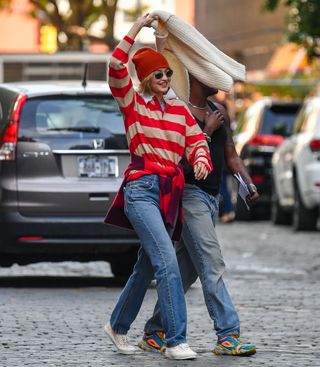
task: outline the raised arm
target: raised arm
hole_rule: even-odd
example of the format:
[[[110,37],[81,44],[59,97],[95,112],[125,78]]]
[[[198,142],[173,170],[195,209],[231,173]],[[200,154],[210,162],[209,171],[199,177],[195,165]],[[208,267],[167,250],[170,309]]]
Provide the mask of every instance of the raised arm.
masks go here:
[[[122,41],[117,46],[111,56],[109,64],[108,75],[108,80],[111,91],[119,106],[122,112],[126,112],[126,110],[133,106],[134,102],[135,91],[133,87],[133,84],[128,72],[126,65],[128,61],[128,54],[130,49],[134,43],[135,38],[139,32],[144,26],[148,27],[154,19],[147,14],[138,18]]]

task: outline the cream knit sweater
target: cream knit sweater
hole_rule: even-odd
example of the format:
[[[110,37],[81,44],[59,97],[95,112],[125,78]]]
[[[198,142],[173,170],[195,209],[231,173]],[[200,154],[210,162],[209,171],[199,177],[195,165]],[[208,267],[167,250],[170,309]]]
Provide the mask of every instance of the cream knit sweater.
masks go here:
[[[159,40],[163,42],[163,51],[170,52],[177,58],[188,71],[200,81],[206,85],[216,88],[223,91],[229,92],[235,80],[245,80],[245,66],[239,63],[225,54],[211,43],[196,29],[192,26],[176,16],[166,11],[154,10],[149,14],[158,17],[161,22],[165,24],[165,31],[167,31],[167,37],[163,38],[164,30],[159,30],[156,23],[154,27],[156,30],[156,37],[159,33],[163,34]],[[181,98],[185,100],[187,96],[177,95]]]

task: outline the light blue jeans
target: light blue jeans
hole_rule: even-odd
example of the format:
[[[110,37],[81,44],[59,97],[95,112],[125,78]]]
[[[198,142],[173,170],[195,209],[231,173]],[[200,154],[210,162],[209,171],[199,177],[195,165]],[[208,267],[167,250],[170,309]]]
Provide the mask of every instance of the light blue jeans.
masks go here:
[[[138,258],[132,274],[126,284],[112,313],[110,322],[114,331],[120,334],[126,334],[139,311],[148,288],[152,279],[156,278],[159,303],[159,316],[162,320],[163,328],[165,332],[168,347],[173,346],[186,342],[186,328],[187,324],[186,307],[182,283],[175,251],[171,238],[162,218],[159,205],[159,180],[157,175],[146,175],[138,179],[128,182],[125,188],[125,212],[141,241],[141,246],[138,253]]]
[[[240,335],[240,323],[238,315],[225,285],[223,281],[222,276],[225,270],[225,266],[215,228],[216,220],[218,216],[219,203],[218,198],[210,195],[196,186],[187,184],[185,188],[183,201],[184,213],[185,214],[182,238],[176,245],[176,251],[185,293],[199,276],[202,286],[204,297],[209,314],[214,323],[214,328],[218,337],[229,335]],[[157,303],[152,318],[148,320],[145,326],[145,332],[150,333],[163,330],[159,308]]]

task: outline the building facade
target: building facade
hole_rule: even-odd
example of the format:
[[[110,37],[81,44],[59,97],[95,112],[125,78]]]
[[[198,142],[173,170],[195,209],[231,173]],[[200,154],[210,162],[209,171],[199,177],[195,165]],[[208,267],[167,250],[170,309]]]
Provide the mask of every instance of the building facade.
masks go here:
[[[238,61],[246,65],[248,72],[248,76],[254,79],[263,77],[263,71],[267,65],[276,49],[283,40],[285,28],[285,18],[287,10],[282,6],[273,13],[262,11],[264,0],[195,0],[195,26],[207,39],[224,52]]]
[[[145,13],[154,10],[163,10],[175,14],[187,22],[194,25],[195,0],[119,0],[117,13],[115,19],[115,28],[114,33],[116,39],[122,39],[131,27],[133,23],[133,19],[129,15],[133,13],[135,9],[140,8]],[[148,28],[142,30],[137,39],[140,43],[149,44],[154,43],[153,29],[146,29]]]
[[[0,53],[28,53],[39,52],[39,40],[40,24],[38,19],[32,18],[28,15],[30,8],[29,0],[13,0],[9,10],[0,10]]]

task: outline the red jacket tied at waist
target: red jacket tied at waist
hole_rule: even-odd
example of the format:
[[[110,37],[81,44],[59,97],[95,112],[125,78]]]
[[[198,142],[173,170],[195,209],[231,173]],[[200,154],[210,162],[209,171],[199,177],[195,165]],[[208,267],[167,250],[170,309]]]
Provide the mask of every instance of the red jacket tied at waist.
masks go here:
[[[130,229],[133,229],[129,221],[124,212],[124,193],[123,189],[127,182],[149,174],[157,174],[159,177],[159,191],[160,209],[164,222],[172,228],[174,227],[173,239],[178,240],[181,234],[183,219],[182,198],[184,186],[184,176],[182,168],[180,165],[174,165],[166,167],[162,167],[155,163],[149,161],[145,161],[142,157],[136,156],[132,156],[132,161],[128,167],[124,174],[124,179],[112,205],[105,218],[104,222],[110,224]],[[177,221],[175,221],[177,213],[178,214]]]

